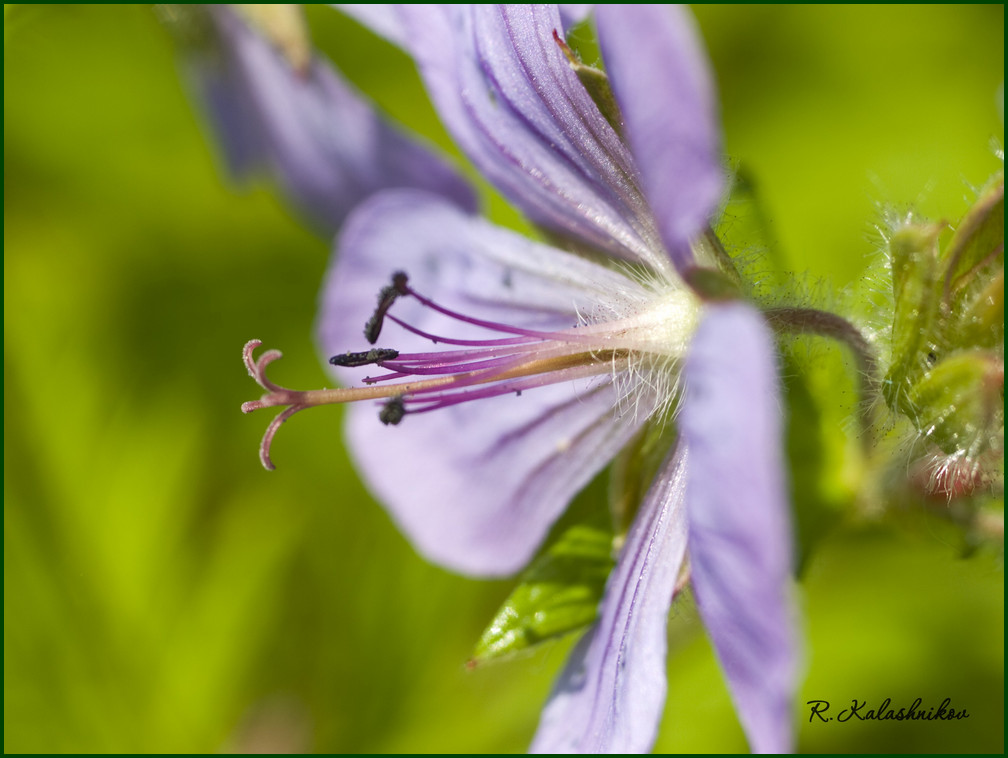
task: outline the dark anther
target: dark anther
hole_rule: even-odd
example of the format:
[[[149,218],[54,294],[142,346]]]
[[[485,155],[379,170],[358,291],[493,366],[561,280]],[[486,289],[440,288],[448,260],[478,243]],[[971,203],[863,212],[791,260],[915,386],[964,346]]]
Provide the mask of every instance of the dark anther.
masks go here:
[[[398,425],[403,418],[406,412],[403,401],[402,396],[397,396],[390,399],[383,407],[379,414],[379,420],[386,425]]]
[[[372,364],[380,363],[384,361],[394,360],[399,354],[398,350],[390,349],[376,349],[360,352],[349,352],[330,357],[329,362],[331,365],[343,367],[359,367]]]
[[[377,340],[382,328],[385,315],[398,296],[408,294],[408,289],[407,285],[408,279],[407,275],[401,271],[396,271],[392,277],[392,283],[383,287],[379,293],[376,309],[365,325],[364,334],[370,344],[374,344]]]
[[[928,366],[933,366],[937,361],[937,354],[932,351],[930,351],[927,356],[927,360]]]
[[[392,286],[398,294],[405,295],[409,293],[407,286],[408,282],[408,277],[406,273],[402,271],[396,271],[392,277]]]

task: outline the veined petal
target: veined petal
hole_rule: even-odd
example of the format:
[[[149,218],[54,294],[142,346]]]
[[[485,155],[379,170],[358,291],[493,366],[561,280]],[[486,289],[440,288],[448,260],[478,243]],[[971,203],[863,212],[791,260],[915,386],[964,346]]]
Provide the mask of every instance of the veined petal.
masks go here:
[[[480,400],[406,418],[398,427],[384,426],[377,419],[378,408],[359,405],[350,409],[346,433],[351,455],[372,492],[382,502],[418,551],[430,560],[463,574],[485,576],[512,574],[527,564],[554,522],[573,498],[631,437],[639,426],[637,417],[616,412],[618,395],[608,377],[594,385],[556,384],[513,395]]]
[[[599,6],[596,10],[599,43],[612,89],[623,115],[625,132],[642,176],[644,192],[654,212],[665,245],[680,270],[693,262],[688,243],[707,225],[724,189],[716,92],[710,66],[689,11],[681,7],[653,6]]]
[[[754,752],[788,752],[793,746],[792,705],[795,692],[796,660],[795,618],[790,599],[792,543],[782,457],[781,410],[772,336],[761,317],[746,305],[711,306],[698,329],[685,365],[686,394],[680,419],[680,432],[691,454],[687,491],[691,576],[698,607],[726,675],[739,717]]]
[[[408,416],[395,428],[379,424],[377,407],[365,403],[350,410],[347,431],[351,452],[370,487],[422,554],[450,568],[473,574],[510,574],[526,563],[567,503],[633,435],[647,415],[620,408],[620,395],[607,374],[589,379],[561,383]],[[484,319],[537,329],[571,328],[596,303],[636,297],[638,286],[615,271],[522,237],[460,212],[447,201],[421,192],[404,190],[379,194],[348,218],[323,292],[317,339],[326,356],[363,346],[362,327],[374,309],[376,295],[396,269],[406,270],[412,287],[446,307]],[[389,311],[426,332],[465,339],[485,339],[496,335],[481,327],[448,319],[410,298],[403,298]],[[407,351],[433,349],[430,342],[391,323],[383,329],[379,345]],[[355,381],[348,369],[338,373],[345,382]],[[645,403],[655,404],[644,388]]]
[[[340,238],[323,291],[317,331],[324,350],[355,349],[364,344],[363,325],[374,310],[377,294],[396,270],[405,270],[417,290],[453,310],[514,326],[547,330],[572,328],[604,303],[611,307],[631,307],[644,301],[649,294],[633,280],[616,271],[586,259],[534,241],[463,212],[442,198],[422,191],[400,190],[381,192],[353,213]],[[425,331],[471,340],[495,336],[481,327],[450,320],[409,298],[396,302],[395,313]],[[389,324],[381,341],[411,350],[432,349],[429,341]]]
[[[382,38],[404,50],[408,49],[407,38],[403,23],[398,11],[398,6],[394,4],[337,4],[333,6]]]
[[[668,613],[685,551],[687,534],[685,509],[686,467],[690,455],[681,444],[662,470],[642,504],[630,530],[616,567],[608,581],[597,622],[575,648],[548,701],[531,748],[532,752],[647,752],[653,746],[666,697],[666,630]]]
[[[391,128],[332,68],[315,56],[303,72],[294,70],[278,51],[226,6],[208,9],[219,35],[219,46],[210,54],[192,59],[193,78],[232,170],[240,176],[261,170],[273,174],[300,209],[320,228],[333,233],[356,203],[379,189],[402,186],[419,187],[441,194],[468,209],[476,208],[472,190],[454,170],[424,147]]]
[[[655,224],[638,185],[637,171],[627,148],[587,94],[553,36],[564,32],[557,6],[402,6],[401,11],[410,47],[432,99],[447,128],[480,171],[537,224],[625,259],[643,261],[663,271],[667,266]]]
[[[405,50],[409,50],[407,35],[396,4],[338,4],[334,7],[353,18],[379,36]],[[558,6],[563,28],[567,29],[584,21],[594,8],[594,4],[562,4]]]

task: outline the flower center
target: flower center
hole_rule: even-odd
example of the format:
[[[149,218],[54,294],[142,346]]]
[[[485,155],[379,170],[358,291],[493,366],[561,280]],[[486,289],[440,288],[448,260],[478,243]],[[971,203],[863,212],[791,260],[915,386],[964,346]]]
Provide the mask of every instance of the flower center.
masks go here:
[[[678,363],[695,328],[699,306],[695,296],[686,287],[667,287],[653,295],[640,310],[608,320],[586,321],[573,328],[555,331],[541,331],[480,319],[448,309],[412,289],[405,273],[397,272],[379,294],[376,309],[364,328],[365,338],[375,345],[387,319],[434,344],[452,346],[438,351],[406,353],[384,347],[332,355],[329,363],[342,368],[379,367],[383,372],[365,376],[360,387],[304,391],[289,390],[270,381],[265,374],[267,365],[282,355],[273,349],[253,359],[259,340],[248,341],[242,354],[248,372],[268,392],[260,400],[243,403],[242,410],[247,413],[261,408],[286,406],[268,427],[259,450],[265,468],[274,469],[268,452],[278,426],[299,410],[316,405],[373,400],[383,401],[378,420],[386,424],[399,424],[406,415],[429,412],[465,402],[514,393],[564,381],[609,374],[617,377],[649,373],[675,377]],[[426,332],[391,313],[397,299],[408,296],[451,320],[488,330],[488,339],[462,339]]]

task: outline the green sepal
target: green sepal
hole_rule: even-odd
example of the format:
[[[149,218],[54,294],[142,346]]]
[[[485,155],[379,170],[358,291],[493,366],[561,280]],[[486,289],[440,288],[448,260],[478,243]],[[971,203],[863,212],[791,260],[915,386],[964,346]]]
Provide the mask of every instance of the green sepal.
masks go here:
[[[648,424],[624,448],[614,460],[609,472],[608,499],[614,534],[621,535],[626,533],[643,499],[655,480],[659,469],[676,442],[676,428],[672,418]]]
[[[622,134],[623,125],[621,112],[611,89],[607,74],[601,70],[577,61],[572,61],[570,65],[603,116],[618,134]]]
[[[237,4],[233,7],[276,49],[293,69],[303,74],[307,74],[312,55],[312,47],[302,9],[299,4]]]
[[[718,270],[697,266],[693,266],[684,273],[685,282],[706,302],[720,302],[740,299],[742,295],[739,285],[728,275]]]
[[[999,359],[992,353],[976,350],[970,350],[953,354],[933,366],[922,379],[913,386],[909,394],[909,401],[912,407],[916,426],[947,454],[976,453],[978,445],[986,449],[984,438],[991,433],[1003,386],[1003,359]]]
[[[942,254],[942,264],[946,293],[952,298],[967,287],[978,272],[997,260],[999,255],[1003,267],[1004,215],[1004,189],[1003,172],[992,178],[973,205],[960,222],[952,238]]]
[[[712,235],[703,235],[694,243],[694,252],[700,265],[717,267],[723,271],[736,272],[737,283],[746,297],[760,303],[766,304],[779,302],[782,295],[793,296],[794,282],[780,244],[773,232],[770,214],[763,201],[758,183],[751,171],[741,163],[734,170],[728,195],[720,217],[714,222]]]
[[[889,243],[893,282],[894,310],[892,333],[892,363],[882,388],[889,406],[907,414],[906,392],[920,377],[927,365],[927,359],[935,339],[933,332],[939,301],[937,288],[938,262],[937,254],[938,238],[943,226],[939,224],[907,224],[895,230]]]
[[[973,346],[985,349],[993,349],[1004,344],[1004,271],[1002,266],[987,283],[966,299],[958,328],[959,344]]]
[[[578,54],[554,31],[554,39],[567,59],[570,66],[603,116],[618,134],[622,134],[622,115],[611,89],[607,74],[602,70],[583,63]]]
[[[1004,251],[1004,223],[1003,174],[998,174],[987,186],[959,224],[942,257],[943,299],[942,303],[941,344],[953,348],[971,348],[992,349],[1003,346],[1004,332],[1003,305]]]
[[[473,662],[478,663],[523,651],[539,643],[583,628],[594,621],[607,578],[613,567],[613,535],[609,530],[584,524],[577,524],[566,529],[531,565],[521,577],[520,583],[505,601],[479,640],[474,651]]]
[[[982,481],[994,481],[990,460],[1003,449],[1004,239],[1003,172],[993,177],[958,224],[939,253],[937,237],[942,226],[910,223],[896,230],[890,242],[895,313],[892,337],[892,360],[883,389],[888,404],[912,423],[920,437],[949,457],[939,467],[959,467],[972,477],[979,469]]]

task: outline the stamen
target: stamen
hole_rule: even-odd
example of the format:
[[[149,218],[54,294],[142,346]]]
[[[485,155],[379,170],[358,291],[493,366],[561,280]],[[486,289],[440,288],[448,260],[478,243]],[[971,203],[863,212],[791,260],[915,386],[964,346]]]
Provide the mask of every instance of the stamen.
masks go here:
[[[389,400],[383,407],[379,414],[379,420],[385,425],[398,425],[401,421],[406,413],[402,395],[397,395]]]
[[[365,336],[372,345],[376,341],[386,317],[403,328],[436,344],[440,343],[464,346],[484,347],[488,346],[524,344],[530,339],[539,340],[555,340],[569,343],[582,342],[586,343],[593,342],[589,334],[575,334],[571,331],[545,331],[518,327],[471,317],[440,305],[410,287],[405,272],[399,271],[392,276],[392,283],[381,289],[376,310],[365,326]],[[519,336],[492,340],[455,339],[436,335],[419,329],[387,312],[399,296],[411,296],[425,306],[454,320],[500,333]]]
[[[560,334],[556,332],[545,332],[538,330],[521,328],[470,317],[442,306],[411,288],[406,283],[405,273],[399,272],[402,277],[402,289],[396,290],[398,294],[409,295],[415,298],[423,305],[444,315],[461,322],[489,329],[497,332],[535,338],[546,339],[569,338],[571,342],[576,340],[575,335]]]
[[[517,375],[517,378],[495,383],[474,382],[469,385],[456,386],[447,391],[432,390],[428,392],[414,394],[404,399],[404,403],[411,403],[407,413],[421,413],[436,410],[471,401],[491,398],[513,393],[520,397],[523,390],[546,386],[557,382],[581,378],[589,378],[610,371],[600,372],[598,364],[579,364],[573,363],[568,367],[530,375]],[[623,359],[614,357],[613,366],[618,370],[626,369],[627,363],[624,355]],[[505,380],[506,376],[499,377]]]
[[[385,361],[393,360],[399,356],[399,351],[392,349],[376,349],[360,352],[348,352],[330,357],[329,362],[332,366],[347,367],[360,367],[373,364],[379,364]]]
[[[412,333],[429,340],[435,344],[441,343],[462,346],[474,346],[481,347],[489,345],[499,345],[522,344],[528,341],[524,337],[509,338],[503,338],[495,340],[470,340],[450,338],[432,334],[419,329],[403,321],[392,314],[388,314],[389,319],[406,330]]]
[[[392,283],[383,287],[379,294],[376,310],[367,322],[364,329],[364,335],[370,344],[374,344],[377,340],[382,328],[385,315],[399,295],[409,294],[407,285],[408,279],[407,275],[401,271],[396,271],[392,277]]]
[[[455,347],[444,350],[404,353],[386,347],[331,355],[329,364],[346,369],[377,365],[384,371],[362,378],[363,386],[299,391],[280,386],[266,378],[266,367],[281,356],[278,350],[265,351],[256,361],[253,352],[261,344],[256,339],[246,344],[242,357],[247,370],[267,394],[242,406],[244,412],[273,407],[279,410],[263,438],[259,454],[266,469],[274,468],[268,452],[279,427],[294,414],[307,407],[373,400],[382,403],[378,419],[385,425],[398,425],[407,414],[422,413],[476,400],[492,398],[557,383],[609,374],[640,373],[640,359],[661,373],[677,355],[677,338],[689,329],[692,295],[668,293],[642,310],[606,322],[576,324],[571,328],[546,331],[476,318],[440,305],[410,287],[407,275],[400,271],[381,290],[375,310],[365,328],[365,335],[372,344],[377,340],[386,317],[411,333],[430,341]],[[408,295],[449,320],[490,331],[490,339],[459,339],[423,331],[389,312],[396,300]]]

